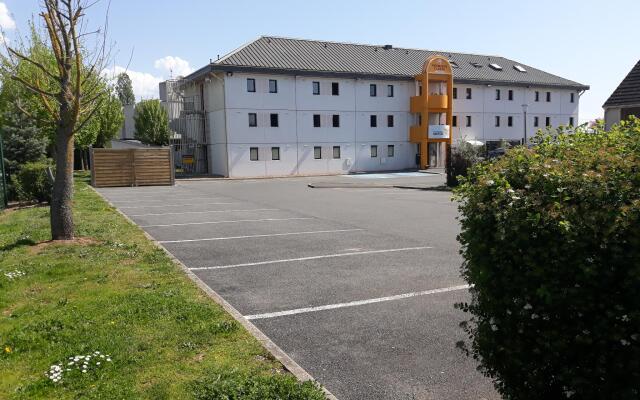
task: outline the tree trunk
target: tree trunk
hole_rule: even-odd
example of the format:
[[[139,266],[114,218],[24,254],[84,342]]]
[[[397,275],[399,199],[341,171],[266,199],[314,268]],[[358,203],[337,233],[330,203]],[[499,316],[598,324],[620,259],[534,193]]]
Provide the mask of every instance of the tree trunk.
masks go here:
[[[56,170],[50,209],[51,221],[51,232],[53,240],[70,240],[74,238],[74,227],[72,209],[73,187],[73,161],[74,143],[73,128],[67,123],[65,116],[62,111],[64,107],[61,107],[61,123],[57,126],[56,139]]]

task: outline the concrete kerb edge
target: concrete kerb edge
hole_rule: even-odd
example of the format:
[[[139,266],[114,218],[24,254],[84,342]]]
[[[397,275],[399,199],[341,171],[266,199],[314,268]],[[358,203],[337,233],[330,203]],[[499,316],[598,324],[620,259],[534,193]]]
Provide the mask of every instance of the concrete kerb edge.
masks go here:
[[[197,286],[201,290],[210,298],[218,304],[248,331],[255,339],[259,341],[266,350],[284,366],[286,370],[293,374],[300,381],[316,381],[312,376],[289,356],[256,326],[248,320],[236,309],[190,270],[178,259],[164,247],[152,236],[142,229],[131,219],[93,187],[89,185],[89,187],[118,213],[129,223],[141,230],[145,237],[152,242],[155,246],[163,251]],[[339,400],[327,389],[321,385],[321,388],[328,400]]]
[[[309,188],[320,189],[334,189],[338,188],[345,189],[343,188],[358,189],[373,189],[377,188],[398,189],[404,189],[428,191],[446,191],[450,192],[453,190],[450,188],[442,185],[436,186],[420,186],[389,184],[352,184],[344,183],[346,184],[316,183],[311,183],[307,185]]]

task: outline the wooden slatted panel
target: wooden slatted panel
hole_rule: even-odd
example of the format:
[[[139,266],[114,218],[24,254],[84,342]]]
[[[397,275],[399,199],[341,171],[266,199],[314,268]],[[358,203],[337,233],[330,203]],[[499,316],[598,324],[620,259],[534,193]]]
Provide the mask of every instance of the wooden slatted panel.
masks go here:
[[[96,187],[137,186],[164,185],[174,185],[174,174],[171,148],[155,148],[153,149],[92,149],[92,184]]]

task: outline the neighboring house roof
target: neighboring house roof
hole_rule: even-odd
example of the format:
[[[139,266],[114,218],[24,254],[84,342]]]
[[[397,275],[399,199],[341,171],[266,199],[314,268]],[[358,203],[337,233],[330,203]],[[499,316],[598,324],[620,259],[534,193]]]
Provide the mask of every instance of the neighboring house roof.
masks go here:
[[[196,79],[206,73],[218,71],[239,71],[289,73],[304,75],[319,75],[390,79],[412,79],[421,72],[425,60],[431,55],[438,54],[447,57],[458,66],[453,69],[454,79],[458,82],[570,88],[584,91],[590,87],[503,57],[413,49],[396,48],[392,47],[297,39],[263,36],[237,49],[216,61],[186,77],[187,80]],[[501,69],[493,68],[489,64],[497,64]],[[519,71],[518,68],[523,68],[526,72]]]
[[[632,69],[615,90],[604,104],[603,108],[630,105],[640,105],[640,61],[639,61]]]

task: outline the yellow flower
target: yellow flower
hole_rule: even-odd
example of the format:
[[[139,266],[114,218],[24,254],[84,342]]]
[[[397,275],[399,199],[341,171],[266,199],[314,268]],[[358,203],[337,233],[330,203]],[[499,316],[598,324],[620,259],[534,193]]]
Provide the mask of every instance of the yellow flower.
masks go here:
[[[6,346],[4,350],[5,350],[6,353],[11,353],[12,351],[11,347],[7,346]]]

